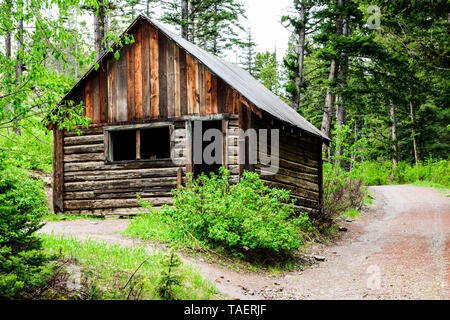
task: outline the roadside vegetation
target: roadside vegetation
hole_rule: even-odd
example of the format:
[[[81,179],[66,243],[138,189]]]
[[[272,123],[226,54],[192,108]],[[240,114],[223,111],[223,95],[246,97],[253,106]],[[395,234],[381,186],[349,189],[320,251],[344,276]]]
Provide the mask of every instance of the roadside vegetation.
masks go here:
[[[65,294],[64,298],[81,299],[134,300],[138,299],[153,300],[167,299],[171,300],[190,299],[196,300],[209,299],[214,299],[218,297],[215,288],[203,279],[197,271],[182,262],[176,253],[159,251],[148,252],[146,248],[137,246],[130,248],[91,240],[81,241],[74,239],[68,239],[52,235],[48,236],[43,235],[42,239],[46,252],[52,255],[58,255],[58,264],[66,269],[70,268],[71,274],[60,273],[60,278],[67,282],[72,283],[71,290],[64,289]]]
[[[203,250],[209,253],[213,250],[216,255],[238,258],[256,265],[266,266],[281,265],[292,260],[295,252],[310,238],[313,231],[313,223],[306,213],[295,213],[293,204],[288,191],[268,187],[263,184],[256,173],[245,172],[239,183],[231,185],[228,180],[229,176],[229,170],[221,168],[218,175],[212,173],[208,176],[204,174],[195,179],[188,175],[186,186],[173,190],[173,206],[165,206],[159,211],[154,210],[151,204],[146,201],[141,201],[145,212],[134,220],[125,232],[129,236],[170,243],[182,248],[191,248]]]
[[[16,144],[0,138],[0,299],[216,299],[217,294],[213,286],[209,284],[190,266],[183,264],[175,252],[148,252],[143,248],[128,248],[92,241],[80,241],[52,236],[39,236],[35,232],[41,228],[44,220],[58,221],[85,218],[88,216],[79,216],[55,215],[50,212],[44,188],[45,183],[37,173],[45,173],[51,171],[51,148],[47,149],[37,142],[48,137],[43,131],[35,132],[37,141],[22,144]],[[7,148],[11,148],[14,152],[9,152]],[[16,136],[21,141],[23,136]]]

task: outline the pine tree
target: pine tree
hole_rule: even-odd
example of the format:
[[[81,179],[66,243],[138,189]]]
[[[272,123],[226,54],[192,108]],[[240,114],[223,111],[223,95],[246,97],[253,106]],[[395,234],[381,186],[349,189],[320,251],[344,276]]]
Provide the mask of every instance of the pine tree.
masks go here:
[[[240,57],[241,59],[241,64],[245,70],[247,70],[250,74],[254,76],[255,74],[255,51],[256,43],[254,42],[252,33],[250,27],[247,31],[247,40],[242,43],[241,48],[243,49],[244,53],[245,54]]]
[[[173,0],[165,2],[165,11],[162,20],[178,27],[183,37],[216,55],[220,55],[229,48],[242,43],[237,31],[244,31],[239,19],[245,16],[243,7],[239,0]]]

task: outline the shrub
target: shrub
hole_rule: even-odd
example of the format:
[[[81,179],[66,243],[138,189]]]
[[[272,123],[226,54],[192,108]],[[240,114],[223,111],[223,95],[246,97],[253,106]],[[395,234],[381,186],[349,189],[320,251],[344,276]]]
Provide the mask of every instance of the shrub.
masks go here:
[[[395,166],[389,161],[368,161],[358,164],[357,168],[353,170],[355,175],[357,175],[363,180],[364,184],[369,186],[378,185],[386,185],[394,183],[403,184],[413,183],[417,181],[425,181],[438,184],[445,187],[450,187],[450,162],[447,160],[439,160],[430,158],[417,164],[419,165],[400,162]]]
[[[321,224],[328,224],[332,223],[333,219],[343,213],[352,209],[359,210],[363,204],[365,193],[363,182],[354,171],[347,172],[338,166],[327,163],[323,165],[324,175],[324,180],[323,184],[324,188],[324,213],[321,219]]]
[[[306,214],[295,215],[293,204],[288,191],[266,187],[255,172],[244,172],[240,182],[233,185],[229,185],[229,171],[221,167],[219,176],[211,173],[210,176],[202,175],[197,179],[192,179],[192,175],[188,176],[187,185],[173,191],[174,200],[173,207],[165,206],[157,213],[153,211],[151,214],[156,214],[166,223],[170,225],[174,238],[182,238],[187,232],[197,239],[213,246],[221,246],[228,248],[263,250],[282,253],[287,253],[299,248],[302,242],[300,231],[311,230],[311,222]]]
[[[36,290],[45,284],[46,278],[51,272],[51,266],[46,265],[50,258],[42,252],[42,245],[40,239],[33,233],[41,227],[40,219],[47,211],[45,196],[41,187],[41,183],[28,177],[25,171],[12,167],[5,168],[0,166],[0,298],[14,299],[19,298],[31,298]]]

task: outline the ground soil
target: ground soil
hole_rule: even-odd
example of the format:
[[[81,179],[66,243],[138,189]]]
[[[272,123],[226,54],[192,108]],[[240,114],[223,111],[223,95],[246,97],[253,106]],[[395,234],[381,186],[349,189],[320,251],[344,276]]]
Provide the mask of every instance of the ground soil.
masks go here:
[[[217,289],[232,299],[450,299],[450,197],[430,188],[403,185],[373,187],[369,188],[375,198],[374,203],[357,218],[350,222],[340,222],[348,231],[339,233],[338,239],[327,245],[316,244],[309,247],[307,254],[312,257],[316,255],[320,260],[302,271],[298,270],[276,275],[259,272],[238,272],[203,259],[182,254],[185,261],[196,265],[205,278],[214,283]],[[71,220],[73,221],[48,222],[40,232],[47,233],[57,233],[82,239],[90,238],[128,246],[145,246],[150,250],[161,249],[165,246],[124,237],[118,233],[125,230],[129,220]]]

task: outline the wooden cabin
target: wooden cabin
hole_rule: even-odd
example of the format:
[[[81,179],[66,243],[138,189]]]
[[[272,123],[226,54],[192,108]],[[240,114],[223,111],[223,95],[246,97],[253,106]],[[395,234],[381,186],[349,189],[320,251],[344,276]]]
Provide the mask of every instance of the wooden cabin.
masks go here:
[[[218,165],[195,164],[192,160],[194,121],[201,121],[203,128],[215,128],[224,134],[222,144],[223,149],[220,166],[230,169],[232,182],[238,181],[244,170],[255,170],[261,174],[262,180],[270,186],[288,189],[296,200],[296,209],[319,215],[322,207],[322,144],[330,140],[244,70],[205,51],[144,16],[139,16],[124,33],[133,35],[135,42],[121,48],[118,61],[111,52],[104,55],[98,60],[99,69],[92,67],[68,93],[60,103],[71,100],[77,105],[82,101],[85,114],[92,122],[80,135],[73,131],[53,129],[54,137],[53,206],[55,211],[70,214],[88,214],[100,216],[126,216],[141,212],[136,195],[150,201],[156,208],[171,203],[171,191],[188,172],[216,170]],[[264,175],[266,166],[257,158],[257,163],[241,162],[237,160],[249,151],[249,139],[240,130],[279,129],[279,153],[276,158],[280,166],[275,174]]]

